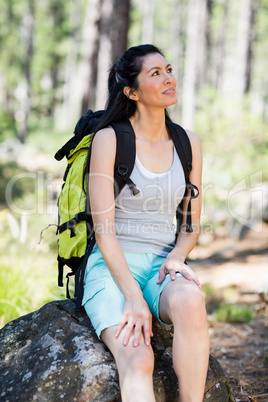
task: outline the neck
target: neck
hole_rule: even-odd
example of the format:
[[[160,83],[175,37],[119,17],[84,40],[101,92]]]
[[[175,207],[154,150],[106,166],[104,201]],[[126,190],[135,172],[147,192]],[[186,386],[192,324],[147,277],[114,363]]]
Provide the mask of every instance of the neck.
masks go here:
[[[165,123],[165,114],[163,110],[159,111],[144,111],[141,113],[138,109],[132,117],[131,115],[130,121],[133,127],[136,134],[137,139],[145,140],[154,143],[168,140],[169,138]]]

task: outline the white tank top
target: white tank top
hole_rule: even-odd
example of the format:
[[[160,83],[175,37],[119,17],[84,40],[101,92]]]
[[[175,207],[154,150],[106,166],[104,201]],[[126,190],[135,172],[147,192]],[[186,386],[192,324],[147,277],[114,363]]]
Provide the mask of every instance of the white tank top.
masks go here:
[[[141,253],[154,253],[158,255],[166,256],[174,247],[176,229],[175,222],[175,217],[176,209],[183,197],[185,190],[185,179],[183,169],[175,148],[172,166],[167,172],[161,173],[154,173],[149,171],[142,165],[137,156],[133,170],[130,177],[140,191],[138,195],[134,196],[127,184],[115,200],[115,228],[118,239],[123,250],[125,251]]]

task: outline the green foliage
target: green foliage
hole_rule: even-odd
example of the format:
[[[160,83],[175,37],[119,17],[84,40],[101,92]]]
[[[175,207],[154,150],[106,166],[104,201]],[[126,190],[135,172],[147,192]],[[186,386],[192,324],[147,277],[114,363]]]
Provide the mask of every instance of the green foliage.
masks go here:
[[[238,302],[238,294],[239,290],[234,286],[230,286],[225,288],[219,289],[214,288],[210,284],[206,284],[201,288],[205,295],[207,310],[208,314],[212,314],[214,320],[222,322],[235,322],[240,323],[249,322],[253,319],[255,314],[255,310],[254,305],[250,305],[244,304]]]
[[[214,225],[223,224],[231,217],[229,211],[229,195],[238,183],[246,187],[244,193],[237,193],[232,202],[238,203],[240,210],[247,207],[246,203],[250,196],[250,191],[253,190],[255,177],[258,176],[259,184],[268,180],[268,122],[263,121],[258,115],[249,110],[247,98],[242,108],[241,101],[228,96],[220,97],[215,89],[208,87],[201,92],[197,100],[198,108],[196,114],[196,125],[195,129],[201,139],[203,154],[203,200],[204,216]]]
[[[262,170],[264,174],[264,180],[268,180],[268,140],[267,135],[268,123],[263,122],[258,116],[249,111],[247,103],[241,110],[241,105],[240,101],[227,97],[219,97],[217,93],[211,88],[199,96],[200,106],[196,116],[196,129],[204,143],[204,154],[212,156],[211,162],[221,169],[223,175],[226,170],[229,172],[229,176],[226,180],[226,185],[241,178],[241,171],[244,175],[249,175],[258,170]],[[206,107],[201,107],[203,102]]]
[[[51,217],[35,214],[28,218],[27,244],[21,243],[20,239],[15,239],[12,235],[9,227],[3,218],[3,211],[0,216],[0,220],[4,227],[5,236],[1,236],[0,241],[0,280],[1,284],[0,291],[0,328],[9,321],[36,310],[49,301],[65,298],[65,288],[57,288],[57,267],[55,247],[56,241],[55,230],[49,230],[44,236],[43,241],[39,244],[40,231]],[[13,215],[16,220],[20,223],[19,217]]]
[[[134,1],[131,3],[130,16],[131,24],[128,33],[128,46],[134,46],[141,42],[141,31],[142,15],[141,10]]]
[[[225,304],[220,307],[217,310],[215,316],[215,321],[232,322],[243,323],[252,321],[252,320],[254,316],[254,311],[252,307],[244,306],[246,305],[232,304]]]
[[[54,159],[54,155],[59,148],[72,137],[73,133],[72,127],[65,131],[59,130],[56,129],[52,118],[43,116],[41,118],[37,118],[37,116],[31,116],[30,123],[30,128],[27,140],[27,144],[33,147],[37,152],[41,152],[45,154],[53,160]],[[58,162],[58,168],[60,169],[61,164]]]
[[[1,282],[0,295],[0,328],[6,323],[22,315],[29,313],[32,309],[32,292],[36,286],[33,282],[33,278],[28,276],[27,277],[28,272],[14,267],[0,266],[0,278]]]
[[[21,122],[24,118],[23,105],[26,101],[26,97],[30,96],[31,108],[31,114],[37,117],[44,116],[53,116],[55,107],[62,99],[62,93],[59,97],[59,87],[63,85],[64,73],[70,38],[72,34],[71,19],[73,3],[62,0],[50,0],[38,2],[33,1],[33,10],[29,9],[29,1],[8,1],[0,0],[0,44],[1,52],[0,73],[1,79],[0,94],[5,103],[0,112],[0,140],[16,136]],[[34,21],[33,44],[33,55],[30,61],[27,51],[27,30],[29,22],[29,15],[33,12]],[[81,17],[84,9],[85,1],[83,0],[76,6],[80,9]],[[26,80],[30,82],[30,94],[26,92]],[[77,31],[83,26],[77,20]],[[30,77],[26,68],[27,62],[30,68]]]
[[[202,286],[202,290],[205,295],[207,310],[208,314],[210,314],[214,312],[215,310],[219,308],[224,299],[223,299],[222,295],[219,294],[218,290],[214,288],[210,285],[208,284],[206,284]]]
[[[57,273],[55,267],[50,272],[44,269],[38,270],[38,266],[37,262],[40,264],[44,262],[44,258],[39,256],[36,262],[34,260],[33,255],[30,256],[24,255],[24,259],[28,262],[29,265],[23,264],[22,260],[10,257],[10,265],[0,265],[0,279],[1,283],[0,294],[0,328],[8,322],[36,310],[41,307],[46,303],[53,300],[66,298],[64,289],[57,288]]]
[[[8,162],[0,162],[0,203],[6,203],[6,189],[10,189],[12,195],[12,199],[16,200],[22,197],[25,194],[34,192],[33,182],[28,173],[26,169],[19,167],[16,161],[10,161]]]
[[[14,120],[13,119],[6,110],[2,109],[0,111],[0,141],[3,141],[9,138],[15,137],[16,135],[16,125]]]

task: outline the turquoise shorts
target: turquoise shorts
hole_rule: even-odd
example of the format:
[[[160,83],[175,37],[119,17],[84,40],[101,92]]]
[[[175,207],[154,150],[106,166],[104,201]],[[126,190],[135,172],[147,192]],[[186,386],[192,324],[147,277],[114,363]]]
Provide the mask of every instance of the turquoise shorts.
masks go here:
[[[85,274],[84,285],[84,294],[82,303],[89,317],[99,339],[103,329],[119,324],[121,319],[125,300],[123,294],[110,273],[99,249],[94,249],[89,257]],[[153,316],[162,322],[159,317],[159,301],[161,293],[166,285],[170,280],[170,276],[167,274],[165,280],[159,285],[157,285],[159,269],[166,258],[152,253],[142,253],[124,252],[129,268],[143,293],[144,298],[148,305]],[[175,276],[182,276],[178,272]]]

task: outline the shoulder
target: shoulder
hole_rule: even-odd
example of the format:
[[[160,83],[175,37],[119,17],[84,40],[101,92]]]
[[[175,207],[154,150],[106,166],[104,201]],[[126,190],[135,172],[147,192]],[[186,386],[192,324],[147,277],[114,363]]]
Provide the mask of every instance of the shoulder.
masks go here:
[[[94,136],[94,142],[97,143],[101,143],[103,144],[107,142],[107,141],[110,143],[116,142],[116,138],[114,129],[111,127],[106,127],[108,128],[104,128],[96,132],[96,133]]]
[[[111,152],[116,149],[116,138],[114,129],[111,127],[107,127],[96,132],[93,139],[93,149],[100,149],[104,151],[105,153],[105,150],[110,150]]]
[[[200,148],[201,144],[200,140],[198,136],[198,135],[193,132],[189,130],[184,128],[178,124],[172,121],[171,124],[174,126],[179,128],[184,131],[187,135],[190,141],[192,147],[199,146]]]
[[[92,153],[91,158],[100,160],[101,161],[107,161],[112,164],[113,163],[114,163],[116,151],[116,137],[113,128],[109,127],[100,130],[96,132],[93,139],[92,146]]]
[[[201,142],[199,136],[195,133],[187,129],[188,130],[185,130],[189,138],[191,145],[193,153],[201,153]]]
[[[199,136],[195,133],[187,129],[188,130],[185,130],[188,136],[192,146],[201,146],[201,142]]]
[[[199,136],[193,132],[189,130],[185,130],[189,138],[191,145],[192,149],[193,167],[197,165],[200,169],[201,172],[202,162],[202,151],[201,142]]]

